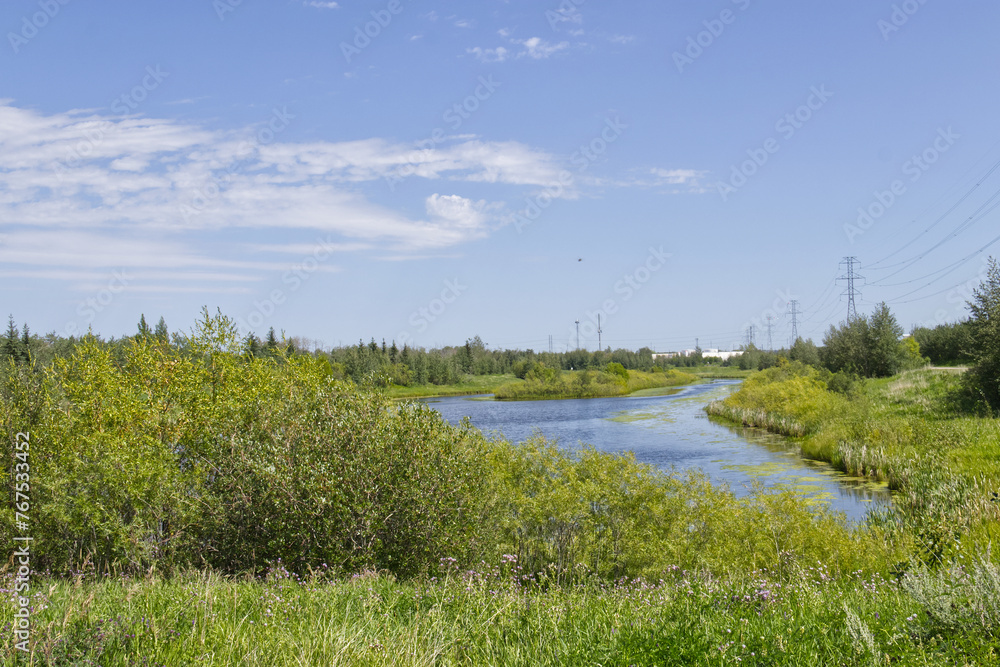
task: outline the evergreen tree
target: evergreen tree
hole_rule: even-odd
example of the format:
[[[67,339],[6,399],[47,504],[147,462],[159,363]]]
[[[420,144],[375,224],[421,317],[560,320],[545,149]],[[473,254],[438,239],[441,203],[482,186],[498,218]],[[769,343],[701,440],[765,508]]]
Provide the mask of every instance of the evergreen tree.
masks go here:
[[[277,353],[278,343],[275,332],[273,327],[271,327],[268,332],[265,344],[265,348],[268,354],[273,355]]]
[[[154,330],[154,336],[161,342],[166,344],[169,340],[169,334],[167,326],[163,316],[161,316]]]
[[[23,326],[22,335],[18,351],[19,357],[19,361],[26,364],[29,364],[31,360],[31,340],[28,326],[26,322]]]
[[[244,348],[245,354],[252,358],[257,356],[260,354],[261,348],[260,342],[253,332],[250,332],[245,339]]]
[[[144,314],[141,314],[141,317],[137,327],[138,331],[137,336],[138,339],[149,339],[152,333],[145,319]]]
[[[975,363],[969,374],[972,386],[994,410],[1000,410],[1000,265],[992,256],[988,263],[986,277],[977,289],[973,289],[973,299],[968,302],[971,312],[969,336],[971,340],[970,353]]]
[[[5,358],[10,358],[17,362],[19,357],[18,353],[20,345],[19,334],[12,315],[10,315],[9,319],[7,332],[0,347],[0,354]]]

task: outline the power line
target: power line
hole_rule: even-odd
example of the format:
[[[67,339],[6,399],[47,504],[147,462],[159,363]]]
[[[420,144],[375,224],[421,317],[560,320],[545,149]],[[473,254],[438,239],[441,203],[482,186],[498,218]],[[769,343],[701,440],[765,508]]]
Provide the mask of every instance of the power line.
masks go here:
[[[788,305],[788,314],[790,314],[792,319],[791,324],[792,330],[791,345],[794,345],[798,338],[797,316],[801,313],[798,310],[798,300],[791,300]]]
[[[855,296],[860,297],[860,292],[855,286],[855,280],[863,280],[863,276],[861,276],[854,271],[855,265],[861,266],[856,257],[845,257],[839,265],[847,264],[847,273],[837,280],[847,280],[847,288],[843,294],[848,297],[848,312],[847,321],[851,323],[857,316],[855,304]]]
[[[893,268],[905,263],[909,260],[890,265],[882,266],[885,261],[901,252],[921,238],[942,221],[967,199],[995,172],[1000,168],[1000,159],[993,163],[983,175],[977,179],[976,183],[961,196],[958,201],[915,237],[901,247],[871,264],[868,268],[878,270]],[[996,142],[977,162],[979,162],[989,154],[1000,142]],[[964,181],[968,173],[976,167],[972,166],[958,181]],[[954,191],[958,186],[958,182],[950,189]],[[904,228],[892,236],[897,235],[906,229]],[[946,194],[941,200],[948,196]]]

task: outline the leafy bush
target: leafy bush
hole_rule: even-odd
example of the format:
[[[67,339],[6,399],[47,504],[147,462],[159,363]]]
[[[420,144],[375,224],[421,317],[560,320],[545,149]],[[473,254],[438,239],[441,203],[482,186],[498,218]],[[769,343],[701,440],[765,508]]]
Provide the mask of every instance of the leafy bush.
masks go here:
[[[300,569],[326,563],[347,568],[378,567],[404,575],[429,568],[445,552],[466,556],[481,548],[480,530],[489,500],[481,490],[483,436],[468,428],[453,428],[427,408],[393,405],[382,394],[334,380],[329,362],[309,357],[263,358],[244,355],[230,319],[206,314],[187,340],[186,353],[150,337],[139,337],[125,344],[120,360],[93,337],[83,340],[70,357],[58,360],[43,381],[27,380],[24,369],[9,365],[2,383],[3,425],[11,443],[17,431],[30,431],[33,566],[63,572],[89,563],[100,571],[182,567],[206,563],[225,571],[258,570],[277,558]],[[14,535],[13,512],[5,508],[0,517],[0,539]],[[11,466],[4,466],[4,484],[12,485]]]
[[[714,402],[708,409],[710,413],[736,420],[748,425],[765,428],[791,436],[802,436],[815,431],[823,421],[844,407],[844,398],[828,391],[817,370],[800,362],[786,362],[753,375],[745,380],[740,390],[721,401]]]
[[[888,377],[900,371],[909,359],[909,351],[900,345],[899,339],[903,331],[883,301],[869,317],[860,316],[835,328],[831,327],[824,340],[823,364],[833,372],[845,372],[865,377]]]

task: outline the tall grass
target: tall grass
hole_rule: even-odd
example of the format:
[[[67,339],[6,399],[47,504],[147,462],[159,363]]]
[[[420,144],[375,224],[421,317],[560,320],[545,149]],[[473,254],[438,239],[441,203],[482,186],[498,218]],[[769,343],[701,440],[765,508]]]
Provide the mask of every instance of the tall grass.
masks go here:
[[[163,580],[155,576],[83,582],[49,581],[34,597],[34,639],[30,655],[17,655],[11,642],[9,604],[0,613],[4,625],[3,665],[374,665],[668,665],[993,664],[998,651],[997,569],[983,560],[971,565],[967,573],[913,572],[901,581],[864,573],[833,574],[819,562],[782,577],[764,569],[722,579],[673,566],[655,580],[623,579],[611,582],[591,577],[571,586],[553,585],[548,571],[528,576],[512,555],[472,569],[446,571],[439,579],[400,582],[375,572],[337,579],[320,572],[300,578],[277,566],[265,578],[233,579],[198,572]]]
[[[887,481],[896,492],[892,518],[876,518],[915,537],[925,559],[938,562],[982,548],[1000,534],[1000,504],[997,493],[1000,488],[1000,421],[970,413],[965,407],[961,378],[955,374],[931,370],[908,371],[891,378],[859,382],[848,395],[828,391],[819,373],[801,365],[789,364],[751,376],[740,391],[706,408],[711,414],[796,437],[805,456],[829,462],[852,475]]]

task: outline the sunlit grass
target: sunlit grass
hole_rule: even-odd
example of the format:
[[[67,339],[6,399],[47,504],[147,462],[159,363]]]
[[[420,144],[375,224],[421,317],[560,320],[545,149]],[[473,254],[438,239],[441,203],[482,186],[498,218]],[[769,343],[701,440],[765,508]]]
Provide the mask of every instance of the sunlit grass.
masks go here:
[[[762,570],[724,579],[669,567],[657,581],[584,579],[575,585],[551,585],[546,574],[526,575],[510,557],[463,572],[453,568],[439,578],[403,582],[371,573],[341,579],[322,574],[298,578],[279,567],[262,579],[229,579],[197,572],[172,578],[123,578],[84,582],[36,582],[32,652],[16,660],[9,630],[5,631],[4,664],[192,665],[644,665],[988,664],[998,658],[995,569],[970,567],[971,575],[917,572],[900,581],[863,573],[833,574],[820,562],[783,574]],[[0,620],[9,624],[12,611],[6,605]]]

